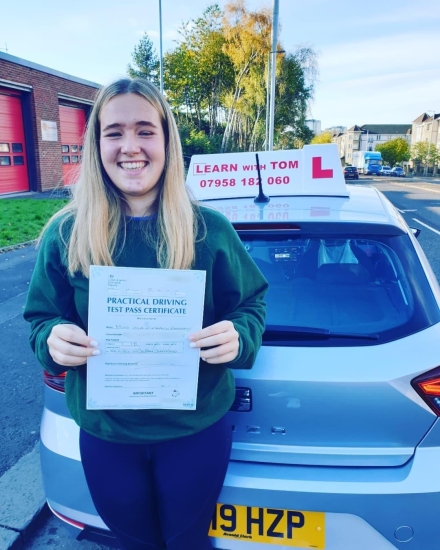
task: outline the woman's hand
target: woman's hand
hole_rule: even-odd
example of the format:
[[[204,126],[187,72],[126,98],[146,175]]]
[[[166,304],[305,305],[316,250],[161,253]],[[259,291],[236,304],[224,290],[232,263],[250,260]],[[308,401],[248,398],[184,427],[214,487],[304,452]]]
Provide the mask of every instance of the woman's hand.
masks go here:
[[[189,336],[191,347],[204,348],[211,348],[209,349],[202,349],[200,353],[200,357],[210,364],[217,364],[229,362],[233,360],[237,357],[239,350],[239,335],[231,321],[223,321],[207,327]]]
[[[87,356],[97,355],[101,352],[95,347],[99,344],[91,338],[88,337],[84,330],[73,324],[58,324],[53,327],[50,335],[47,341],[49,352],[53,360],[60,365],[68,367],[78,366],[86,363]]]

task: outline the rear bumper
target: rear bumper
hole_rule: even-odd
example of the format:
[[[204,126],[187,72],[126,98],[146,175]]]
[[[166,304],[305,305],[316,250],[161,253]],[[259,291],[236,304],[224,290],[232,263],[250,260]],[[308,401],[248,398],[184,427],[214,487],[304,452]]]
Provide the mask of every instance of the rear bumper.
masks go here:
[[[403,547],[409,550],[437,550],[440,537],[438,514],[440,507],[440,478],[437,466],[440,462],[440,448],[426,447],[417,450],[413,459],[404,466],[389,468],[317,467],[261,464],[231,461],[219,502],[226,504],[305,511],[320,511],[326,513],[326,550],[390,550]],[[41,435],[42,442],[41,455],[44,485],[48,502],[53,509],[63,515],[92,527],[105,530],[106,526],[97,514],[90,497],[79,458],[78,439],[79,430],[73,420],[44,410]],[[230,550],[266,550],[280,548],[280,544],[270,545],[219,538],[214,540],[215,547]]]

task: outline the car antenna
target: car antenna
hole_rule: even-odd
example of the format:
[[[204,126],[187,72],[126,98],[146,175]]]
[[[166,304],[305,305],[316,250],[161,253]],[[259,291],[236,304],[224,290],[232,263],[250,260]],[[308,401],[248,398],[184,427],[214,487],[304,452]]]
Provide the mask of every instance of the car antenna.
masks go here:
[[[256,153],[256,159],[258,175],[259,183],[259,192],[258,196],[254,198],[254,202],[258,204],[265,204],[269,202],[270,201],[270,197],[266,196],[263,192],[262,185],[263,181],[261,177],[259,159],[258,153]]]

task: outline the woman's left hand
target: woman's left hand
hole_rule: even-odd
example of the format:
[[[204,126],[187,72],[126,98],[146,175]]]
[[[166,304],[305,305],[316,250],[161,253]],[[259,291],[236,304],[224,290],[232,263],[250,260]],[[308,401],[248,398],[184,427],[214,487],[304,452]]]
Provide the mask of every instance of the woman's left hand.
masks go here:
[[[200,357],[210,364],[217,364],[229,362],[233,360],[237,357],[239,350],[239,335],[231,321],[222,321],[213,325],[207,327],[189,336],[191,347],[204,348],[211,348],[209,349],[202,349],[200,353]]]

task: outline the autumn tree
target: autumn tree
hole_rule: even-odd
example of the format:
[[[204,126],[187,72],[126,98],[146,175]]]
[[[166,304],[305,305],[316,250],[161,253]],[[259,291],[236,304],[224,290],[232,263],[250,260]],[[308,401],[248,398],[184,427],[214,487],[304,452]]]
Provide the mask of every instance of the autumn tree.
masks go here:
[[[377,145],[375,149],[376,151],[380,152],[385,163],[393,166],[398,163],[401,163],[410,160],[411,155],[410,148],[406,140],[402,138],[397,138],[381,144]]]
[[[247,10],[244,0],[233,0],[225,5],[223,28],[225,39],[223,50],[229,57],[234,67],[234,84],[226,98],[227,116],[221,149],[226,150],[233,133],[239,138],[243,134],[255,133],[255,126],[261,119],[261,115],[265,106],[265,70],[271,45],[271,19],[269,9],[251,12]]]
[[[136,45],[132,54],[132,59],[133,65],[129,64],[128,63],[127,70],[128,75],[133,78],[139,77],[148,79],[157,86],[159,85],[160,62],[152,42],[147,33],[145,32],[138,45]]]
[[[271,48],[272,22],[270,10],[266,8],[255,11],[248,11],[244,0],[232,0],[225,6],[224,29],[226,41],[224,50],[230,57],[234,65],[235,75],[234,88],[227,97],[228,114],[222,144],[222,150],[258,150],[264,148],[267,112],[268,59]],[[309,142],[313,135],[305,123],[308,102],[312,99],[317,72],[316,54],[311,48],[302,46],[294,52],[287,52],[275,56],[276,66],[275,113],[274,122],[274,148],[297,147]],[[279,42],[277,50],[283,50]]]
[[[313,144],[327,144],[332,143],[332,139],[333,137],[331,133],[327,131],[326,131],[314,137],[313,138],[310,143]]]
[[[164,84],[165,94],[174,112],[181,134],[184,151],[188,155],[195,151],[236,151],[259,150],[264,148],[266,130],[267,108],[268,59],[271,48],[272,21],[269,9],[265,8],[255,11],[248,10],[244,0],[230,0],[222,11],[217,4],[208,7],[200,18],[184,23],[180,29],[180,39],[176,47],[164,55]],[[301,147],[314,136],[305,123],[308,104],[312,98],[317,72],[316,54],[310,47],[298,47],[295,51],[276,56],[276,75],[274,137],[274,148]],[[137,67],[128,66],[131,76],[157,77],[157,57],[148,36],[144,36],[132,56]]]

